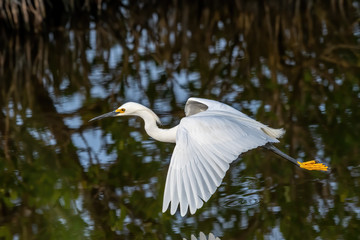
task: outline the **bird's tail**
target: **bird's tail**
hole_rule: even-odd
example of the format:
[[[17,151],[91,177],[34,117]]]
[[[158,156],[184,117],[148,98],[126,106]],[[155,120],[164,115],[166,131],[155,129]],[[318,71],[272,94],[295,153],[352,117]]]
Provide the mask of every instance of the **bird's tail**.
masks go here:
[[[285,130],[281,128],[282,129],[276,129],[265,126],[261,128],[265,133],[271,137],[276,138],[276,139],[282,137],[284,135],[285,131]]]

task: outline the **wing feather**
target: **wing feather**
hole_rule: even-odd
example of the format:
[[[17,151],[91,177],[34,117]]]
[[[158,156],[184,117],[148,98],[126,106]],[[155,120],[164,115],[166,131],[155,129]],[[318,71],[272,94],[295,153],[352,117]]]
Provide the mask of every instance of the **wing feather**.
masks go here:
[[[164,213],[169,206],[171,200],[174,204],[173,198],[172,189],[176,188],[176,187],[173,183],[172,179],[174,174],[170,174],[170,168],[167,175],[167,180],[165,184],[165,186],[164,193],[168,193],[169,194],[164,194],[163,203],[163,204],[162,210]],[[172,186],[170,189],[170,185]]]
[[[211,178],[210,180],[210,176],[208,172],[206,171],[204,165],[203,167],[203,163],[199,162],[197,170],[198,168],[200,175],[200,176],[205,184],[202,186],[205,187],[207,191],[206,190],[204,198],[201,198],[205,201],[207,201],[214,192],[213,188],[214,184],[213,183]]]
[[[191,214],[194,214],[196,211],[198,203],[197,199],[199,195],[198,190],[199,189],[195,186],[191,186],[196,183],[190,181],[193,180],[191,175],[191,171],[189,168],[190,165],[189,164],[186,168],[186,169],[184,172],[184,176],[185,182],[187,185],[187,193],[190,211]]]
[[[190,212],[193,208],[197,207],[195,205],[195,196],[197,196],[197,194],[196,189],[191,189],[189,180],[188,171],[188,166],[187,166],[181,170],[182,172],[182,178],[186,195],[187,201],[189,205],[190,209]],[[185,214],[187,210],[187,208],[186,207]],[[190,192],[191,190],[192,192],[192,193]]]
[[[190,167],[194,175],[196,180],[194,183],[194,184],[198,186],[200,195],[198,196],[202,199],[206,199],[206,196],[210,194],[210,190],[208,189],[205,181],[203,177],[200,173],[199,171],[198,164],[191,162],[190,165]]]
[[[180,202],[180,211],[182,216],[184,216],[185,215],[189,204],[187,199],[186,194],[183,177],[185,177],[181,175],[183,174],[178,174],[182,172],[181,171],[181,169],[180,169],[177,175],[177,180],[178,188],[177,190]]]
[[[198,112],[193,115],[183,118],[178,127],[176,139],[176,145],[172,156],[165,187],[163,206],[164,213],[171,204],[171,214],[175,213],[179,205],[181,216],[184,216],[189,209],[191,214],[195,213],[211,196],[222,182],[230,163],[236,159],[242,153],[254,148],[264,145],[269,142],[279,142],[275,137],[263,130],[265,125],[254,120],[242,113],[224,104],[218,103],[221,105],[215,106],[209,105],[207,110]],[[188,105],[188,111],[195,111],[194,107],[203,105]],[[202,101],[201,104],[207,104],[207,101]]]
[[[215,184],[218,185],[220,184],[225,174],[218,166],[215,161],[213,161],[211,156],[207,156],[209,155],[204,151],[201,157],[203,158],[201,159],[207,159],[202,162],[206,167],[207,172],[211,174],[213,178]]]
[[[179,187],[177,183],[178,172],[174,172],[171,176],[172,177],[172,181],[173,185],[170,185],[172,188],[172,194],[171,199],[172,203],[171,208],[171,214],[174,214],[176,212],[177,208],[178,205],[180,201],[179,198],[177,191]],[[173,187],[171,186],[175,186]]]

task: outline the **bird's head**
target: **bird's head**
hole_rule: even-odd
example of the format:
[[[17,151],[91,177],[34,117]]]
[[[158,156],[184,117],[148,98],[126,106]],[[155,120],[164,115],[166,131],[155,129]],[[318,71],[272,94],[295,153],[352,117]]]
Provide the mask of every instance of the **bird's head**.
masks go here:
[[[111,112],[103,114],[90,120],[89,121],[99,120],[108,117],[128,116],[139,116],[141,117],[144,112],[152,114],[150,115],[155,118],[156,122],[157,122],[161,124],[159,119],[157,115],[152,111],[148,108],[138,103],[132,102],[127,102],[115,110]]]
[[[114,109],[115,116],[140,116],[141,112],[151,110],[144,106],[138,103],[132,102],[127,102],[115,110]]]

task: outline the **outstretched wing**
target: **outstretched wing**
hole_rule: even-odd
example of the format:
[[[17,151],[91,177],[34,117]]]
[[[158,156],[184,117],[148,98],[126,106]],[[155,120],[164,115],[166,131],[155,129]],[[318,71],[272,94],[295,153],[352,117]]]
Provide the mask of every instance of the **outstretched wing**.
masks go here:
[[[171,202],[171,214],[174,214],[180,204],[181,215],[184,216],[189,208],[191,214],[195,213],[210,197],[221,183],[224,176],[231,162],[237,159],[238,155],[251,149],[264,145],[269,142],[278,142],[277,139],[269,135],[262,129],[265,125],[251,119],[244,114],[237,114],[227,109],[213,109],[208,105],[208,109],[182,119],[178,127],[176,139],[176,145],[172,157],[166,180],[163,205],[163,212],[166,212]],[[252,121],[245,120],[248,118]]]

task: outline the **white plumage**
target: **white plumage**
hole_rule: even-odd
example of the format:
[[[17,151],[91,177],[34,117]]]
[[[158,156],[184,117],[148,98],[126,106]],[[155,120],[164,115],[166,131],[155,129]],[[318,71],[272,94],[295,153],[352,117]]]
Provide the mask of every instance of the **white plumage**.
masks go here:
[[[240,154],[247,151],[264,145],[270,142],[274,143],[279,141],[276,138],[281,136],[285,132],[281,129],[272,129],[263,124],[252,119],[246,115],[227,105],[211,100],[196,98],[190,98],[187,102],[185,109],[187,116],[183,118],[177,128],[176,139],[176,145],[171,160],[166,181],[163,204],[163,213],[167,210],[171,202],[170,214],[174,214],[180,203],[180,215],[184,216],[189,208],[191,214],[194,214],[211,196],[220,185],[231,162],[237,159]],[[199,103],[207,106],[207,109],[200,110]],[[199,111],[193,110],[189,110],[196,107]],[[194,112],[192,116],[188,114]]]
[[[212,100],[197,98],[189,98],[185,107],[185,112],[186,116],[181,120],[179,125],[170,129],[160,129],[155,122],[160,121],[153,111],[142,105],[130,102],[126,103],[114,111],[95,118],[89,121],[112,116],[139,116],[144,119],[146,132],[152,137],[157,140],[165,142],[175,142],[176,144],[172,156],[166,180],[162,211],[165,212],[170,207],[171,214],[175,213],[179,205],[181,216],[186,215],[188,208],[192,215],[207,201],[220,185],[231,162],[237,159],[240,154],[247,151],[269,143],[276,143],[278,138],[284,134],[284,130],[271,128],[251,118],[237,110],[225,104]]]

